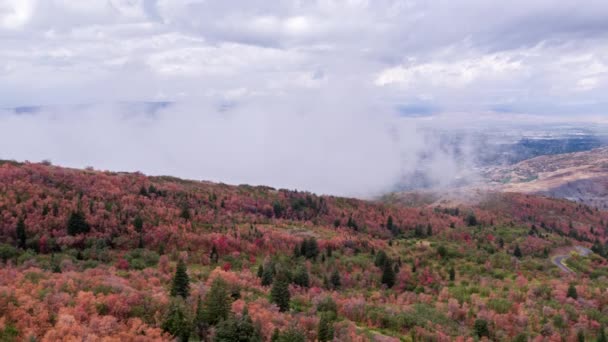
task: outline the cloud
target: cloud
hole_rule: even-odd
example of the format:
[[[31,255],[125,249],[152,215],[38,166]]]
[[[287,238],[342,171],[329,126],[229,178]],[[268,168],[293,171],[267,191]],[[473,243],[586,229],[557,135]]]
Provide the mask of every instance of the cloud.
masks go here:
[[[568,2],[515,0],[506,5],[480,0],[443,2],[384,0],[243,1],[165,0],[0,0],[0,94],[0,108],[47,105],[47,109],[28,115],[3,114],[0,118],[2,132],[19,132],[30,128],[37,138],[16,147],[8,137],[0,141],[6,158],[39,160],[47,158],[70,165],[145,171],[236,182],[251,182],[340,193],[379,191],[420,165],[420,155],[435,155],[425,168],[439,173],[432,177],[438,182],[467,170],[428,130],[433,127],[444,129],[490,125],[508,127],[512,121],[605,121],[608,71],[608,4],[600,0],[592,0],[581,6]],[[141,110],[105,104],[155,102],[174,103],[149,117]],[[163,136],[163,144],[154,142],[154,136]],[[122,145],[127,152],[116,153]]]

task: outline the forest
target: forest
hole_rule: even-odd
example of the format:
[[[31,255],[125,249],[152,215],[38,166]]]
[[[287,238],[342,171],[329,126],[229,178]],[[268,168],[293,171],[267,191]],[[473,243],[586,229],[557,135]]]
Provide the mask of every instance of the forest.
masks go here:
[[[0,165],[0,341],[433,341],[606,341],[608,314],[608,212],[565,200],[514,193],[481,193],[476,205],[408,205],[386,198],[368,201],[260,186],[233,185],[85,169],[64,168],[45,163],[21,163],[2,161]],[[569,272],[558,269],[552,258],[563,251],[569,255],[565,262]],[[594,252],[584,257],[571,251],[575,245],[589,248]]]

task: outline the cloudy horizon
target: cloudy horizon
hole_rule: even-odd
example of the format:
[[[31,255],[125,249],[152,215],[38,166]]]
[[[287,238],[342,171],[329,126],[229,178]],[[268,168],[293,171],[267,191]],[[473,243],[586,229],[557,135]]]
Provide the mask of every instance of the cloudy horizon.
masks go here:
[[[608,4],[604,1],[514,1],[503,5],[479,0],[457,2],[333,0],[304,1],[106,0],[0,0],[0,100],[1,158],[38,160],[47,159],[62,165],[134,171],[238,183],[252,183],[340,194],[368,194],[390,190],[402,174],[416,168],[417,156],[435,142],[421,128],[459,128],[477,126],[509,129],[515,123],[575,122],[591,125],[607,124],[608,58]],[[432,167],[440,170],[437,179],[465,171],[461,161],[437,147]],[[150,111],[115,104],[146,102],[173,104]],[[16,113],[12,108],[44,106],[39,110]]]

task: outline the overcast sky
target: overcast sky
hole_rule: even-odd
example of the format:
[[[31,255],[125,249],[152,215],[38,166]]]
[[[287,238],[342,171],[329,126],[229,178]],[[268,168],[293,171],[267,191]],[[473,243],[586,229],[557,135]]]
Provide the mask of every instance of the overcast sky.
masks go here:
[[[274,0],[0,0],[0,108],[7,109],[0,114],[0,157],[36,160],[48,158],[59,164],[174,174],[191,178],[276,185],[336,193],[353,193],[388,188],[425,143],[413,118],[450,125],[482,115],[494,122],[555,120],[605,122],[608,103],[608,5],[605,0],[572,1],[520,0],[501,2],[483,0],[441,1],[369,0]],[[153,111],[114,105],[146,101],[166,101],[176,104]],[[39,113],[17,114],[9,108],[36,105],[56,105]],[[36,134],[30,141],[18,144],[14,141],[26,131]],[[76,104],[96,105],[74,110]],[[355,176],[343,176],[361,168]]]

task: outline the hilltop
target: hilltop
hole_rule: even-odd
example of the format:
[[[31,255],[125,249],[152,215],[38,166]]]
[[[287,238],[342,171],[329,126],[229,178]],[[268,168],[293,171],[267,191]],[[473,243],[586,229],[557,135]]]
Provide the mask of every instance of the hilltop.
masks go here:
[[[1,162],[0,171],[0,340],[73,340],[169,340],[189,335],[191,340],[215,339],[245,330],[265,341],[329,340],[350,341],[447,340],[485,338],[496,340],[595,337],[608,322],[607,266],[608,212],[570,201],[529,194],[489,192],[469,204],[443,204],[423,199],[404,203],[398,196],[369,201],[260,186],[230,185],[132,173],[70,169],[46,164]],[[577,244],[594,250],[589,256],[572,256],[565,261],[573,273],[565,273],[552,263],[551,255]]]

